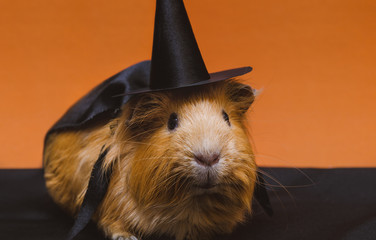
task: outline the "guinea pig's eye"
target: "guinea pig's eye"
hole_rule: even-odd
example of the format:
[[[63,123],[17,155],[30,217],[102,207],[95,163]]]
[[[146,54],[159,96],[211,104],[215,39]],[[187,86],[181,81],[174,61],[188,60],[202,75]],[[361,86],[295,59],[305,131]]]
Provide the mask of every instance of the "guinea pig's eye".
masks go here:
[[[178,117],[176,113],[172,113],[169,118],[168,123],[168,129],[170,130],[174,130],[178,125]]]
[[[222,113],[224,119],[230,127],[230,124],[231,126],[228,114],[223,110]]]

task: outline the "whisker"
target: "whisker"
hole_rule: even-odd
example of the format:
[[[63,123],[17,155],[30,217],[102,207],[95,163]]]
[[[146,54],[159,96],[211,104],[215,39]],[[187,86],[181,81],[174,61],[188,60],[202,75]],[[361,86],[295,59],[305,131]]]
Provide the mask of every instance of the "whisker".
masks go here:
[[[277,185],[277,186],[282,188],[289,196],[292,200],[294,200],[291,193],[288,190],[283,184],[274,177],[269,174],[266,172],[259,169],[257,169],[257,173],[258,172],[266,176],[272,180],[279,185]],[[268,186],[265,182],[264,185],[264,186]],[[261,184],[259,181],[258,184]]]
[[[304,176],[311,184],[301,185],[302,186],[313,186],[317,184],[313,181],[313,179],[309,177],[306,173],[299,168],[291,166],[291,168],[295,169],[296,170]],[[281,161],[285,163],[290,163],[287,161],[270,155],[262,154],[252,154],[256,157],[263,157],[275,160]]]

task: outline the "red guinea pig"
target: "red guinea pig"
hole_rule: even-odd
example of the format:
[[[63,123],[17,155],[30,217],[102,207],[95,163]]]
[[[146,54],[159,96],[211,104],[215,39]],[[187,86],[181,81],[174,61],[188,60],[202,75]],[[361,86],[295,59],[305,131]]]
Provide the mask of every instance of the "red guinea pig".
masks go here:
[[[219,82],[196,87],[139,94],[134,95],[122,108],[120,114],[107,123],[99,124],[80,130],[68,130],[50,134],[46,140],[44,162],[46,184],[50,194],[56,202],[73,215],[77,214],[87,189],[91,171],[103,145],[109,149],[103,163],[103,170],[112,167],[112,177],[105,197],[94,215],[94,219],[105,234],[113,239],[136,239],[133,235],[163,234],[174,237],[178,240],[191,239],[209,239],[214,234],[231,232],[236,225],[244,220],[245,215],[251,211],[251,205],[257,174],[257,170],[245,123],[247,110],[255,98],[251,87],[230,79]]]

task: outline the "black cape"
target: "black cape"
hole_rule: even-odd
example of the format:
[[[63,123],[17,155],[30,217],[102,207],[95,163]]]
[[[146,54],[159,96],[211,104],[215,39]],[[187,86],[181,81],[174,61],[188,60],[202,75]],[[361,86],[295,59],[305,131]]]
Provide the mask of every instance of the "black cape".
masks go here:
[[[144,61],[129,67],[109,78],[97,86],[73,105],[53,126],[48,132],[46,136],[53,132],[61,130],[67,130],[84,128],[88,124],[93,123],[97,120],[102,120],[106,121],[116,116],[123,104],[124,104],[130,99],[131,95],[125,95],[126,92],[135,91],[138,89],[147,88],[149,87],[150,70],[151,62],[149,61]]]

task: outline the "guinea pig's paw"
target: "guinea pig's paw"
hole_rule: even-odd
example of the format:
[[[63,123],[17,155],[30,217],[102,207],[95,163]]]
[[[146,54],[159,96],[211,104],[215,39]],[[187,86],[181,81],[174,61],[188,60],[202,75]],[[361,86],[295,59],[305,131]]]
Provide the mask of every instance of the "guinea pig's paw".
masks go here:
[[[134,236],[132,235],[128,236],[124,236],[116,235],[117,234],[113,235],[111,239],[114,240],[139,240]]]

